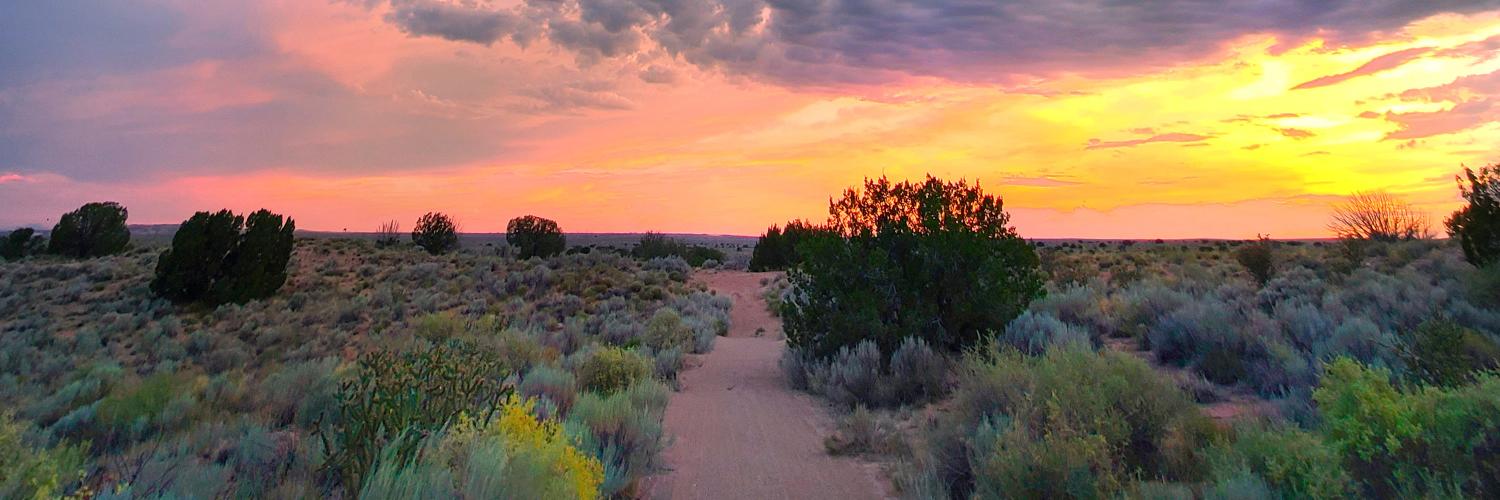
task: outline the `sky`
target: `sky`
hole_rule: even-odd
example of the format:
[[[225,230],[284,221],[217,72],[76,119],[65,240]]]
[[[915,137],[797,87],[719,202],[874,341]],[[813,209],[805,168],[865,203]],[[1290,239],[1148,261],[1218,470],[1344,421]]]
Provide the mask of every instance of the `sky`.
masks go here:
[[[1354,191],[1388,190],[1430,213],[1435,230],[1459,202],[1454,177],[1461,169],[1500,162],[1500,1],[1268,0],[1229,2],[1202,0],[392,0],[51,0],[0,5],[0,227],[46,225],[87,201],[114,200],[129,207],[131,223],[177,223],[199,210],[268,208],[295,218],[300,229],[372,231],[389,219],[408,226],[428,210],[449,213],[465,231],[502,231],[510,218],[527,214],[549,217],[571,232],[672,232],[753,235],[792,218],[824,220],[830,198],[868,177],[968,179],[1001,196],[1021,235],[1034,238],[1295,238],[1328,236],[1329,207]]]

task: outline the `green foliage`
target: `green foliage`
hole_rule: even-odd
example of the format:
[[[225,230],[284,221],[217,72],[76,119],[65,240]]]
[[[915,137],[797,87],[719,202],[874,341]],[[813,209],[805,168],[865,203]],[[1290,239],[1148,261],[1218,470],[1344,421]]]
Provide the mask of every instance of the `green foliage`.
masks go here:
[[[527,259],[533,257],[545,257],[560,254],[566,249],[566,238],[556,222],[552,220],[530,215],[510,220],[507,226],[506,241],[519,250],[518,257],[522,259]]]
[[[725,254],[719,250],[698,245],[689,245],[662,234],[648,231],[641,238],[636,246],[632,249],[631,254],[638,259],[647,260],[676,256],[684,260],[692,267],[702,267],[704,263],[711,260],[721,262],[725,261]]]
[[[338,417],[331,422],[320,422],[317,429],[328,457],[325,465],[338,474],[347,490],[357,491],[369,469],[386,446],[396,441],[401,432],[427,433],[445,428],[463,413],[473,414],[482,422],[487,422],[512,389],[505,367],[489,353],[465,343],[451,342],[429,348],[408,352],[374,351],[361,356],[355,373],[340,385],[338,396]],[[410,460],[416,452],[420,440],[401,441],[397,458],[401,462]]]
[[[283,285],[287,278],[286,269],[290,259],[294,243],[295,222],[291,219],[262,209],[250,214],[245,220],[245,232],[239,236],[238,242],[225,257],[222,268],[224,274],[213,284],[213,293],[217,302],[242,304],[254,300],[270,297]]]
[[[655,371],[653,361],[633,351],[618,347],[604,347],[584,352],[574,368],[579,382],[587,390],[603,393],[612,393],[630,386],[638,381],[649,379]]]
[[[1458,240],[1467,260],[1477,266],[1483,266],[1500,261],[1500,163],[1480,168],[1477,172],[1466,167],[1463,176],[1458,178],[1460,193],[1467,203],[1445,220],[1449,235]]]
[[[1029,357],[1013,350],[992,347],[967,356],[948,423],[938,428],[947,430],[933,436],[933,473],[947,475],[933,480],[955,488],[952,494],[1019,497],[1102,497],[1120,493],[1133,476],[1192,482],[1205,474],[1198,451],[1216,434],[1212,426],[1195,408],[1182,391],[1139,359],[1118,353],[1096,353],[1076,346],[1051,349],[1041,356]]]
[[[31,228],[20,228],[10,232],[0,243],[0,258],[9,261],[15,261],[30,255],[39,254],[45,247],[45,239],[35,234],[35,230]]]
[[[130,241],[130,232],[126,225],[128,214],[126,208],[114,202],[95,202],[86,204],[74,211],[63,214],[51,232],[48,247],[49,253],[75,258],[88,258],[114,254],[122,252]]]
[[[1235,252],[1235,258],[1246,270],[1259,285],[1263,286],[1270,281],[1275,272],[1274,242],[1265,236],[1260,236],[1257,241],[1244,245]]]
[[[51,499],[64,497],[68,486],[83,477],[86,446],[65,445],[52,448],[37,447],[27,443],[25,437],[26,425],[13,419],[10,412],[0,414],[0,498],[13,499]]]
[[[1479,372],[1500,368],[1500,347],[1492,340],[1477,332],[1447,320],[1438,319],[1425,322],[1404,338],[1404,346],[1400,349],[1402,357],[1412,378],[1423,383],[1446,387],[1456,386],[1473,380]]]
[[[243,303],[272,296],[284,284],[294,242],[295,222],[263,209],[255,212],[246,219],[226,209],[215,213],[199,212],[181,224],[173,237],[172,246],[159,257],[151,288],[156,294],[178,303],[204,301],[212,304]]]
[[[168,373],[159,373],[146,378],[134,385],[122,385],[115,393],[99,402],[96,409],[97,417],[100,423],[113,428],[122,428],[133,425],[137,422],[148,422],[163,412],[171,401],[176,398],[184,383],[180,378]]]
[[[793,220],[783,228],[773,225],[758,239],[749,264],[749,270],[753,272],[783,270],[801,263],[801,258],[797,248],[801,241],[809,238],[826,234],[829,230],[800,220]]]
[[[1352,482],[1342,466],[1342,457],[1316,434],[1294,428],[1270,429],[1256,425],[1248,425],[1240,428],[1232,441],[1216,444],[1209,454],[1216,480],[1220,483],[1233,483],[1236,477],[1248,471],[1266,482],[1266,486],[1275,490],[1284,498],[1332,499],[1346,498],[1351,494]]]
[[[1346,469],[1359,482],[1364,494],[1375,497],[1450,496],[1457,492],[1470,497],[1492,497],[1500,493],[1500,378],[1493,374],[1480,375],[1472,384],[1451,388],[1415,388],[1404,392],[1391,385],[1389,372],[1379,368],[1367,368],[1350,359],[1341,357],[1326,366],[1321,386],[1313,393],[1324,420],[1323,432],[1328,444],[1342,455]]]
[[[1002,329],[1043,292],[1039,261],[1032,247],[1014,233],[1000,199],[962,181],[948,183],[929,176],[924,183],[893,183],[886,179],[866,180],[863,191],[847,190],[843,198],[830,203],[829,235],[810,237],[797,246],[803,263],[788,274],[795,292],[783,306],[782,315],[789,345],[805,349],[816,358],[826,358],[865,339],[874,340],[882,352],[893,352],[904,338],[918,336],[939,350],[955,351],[975,344],[985,332]]]
[[[411,234],[412,241],[417,245],[433,255],[443,254],[457,249],[459,245],[457,227],[450,217],[443,213],[429,212],[418,219],[417,223]]]
[[[659,350],[676,348],[686,350],[692,350],[695,338],[694,331],[684,323],[681,316],[673,308],[661,308],[656,311],[647,324],[643,339],[646,345]]]
[[[644,380],[625,389],[606,395],[587,393],[580,396],[568,417],[568,427],[584,430],[580,449],[590,452],[603,464],[605,478],[599,492],[606,497],[627,496],[640,479],[651,473],[657,464],[657,458],[666,445],[662,428],[662,418],[670,391],[658,381]]]

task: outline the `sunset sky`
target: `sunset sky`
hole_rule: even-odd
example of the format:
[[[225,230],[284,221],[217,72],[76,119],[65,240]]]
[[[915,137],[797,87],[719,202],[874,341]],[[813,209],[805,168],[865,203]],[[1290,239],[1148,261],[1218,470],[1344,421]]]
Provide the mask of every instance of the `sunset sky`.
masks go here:
[[[541,214],[576,232],[660,231],[751,235],[792,218],[824,219],[829,197],[869,176],[967,178],[1002,196],[1023,236],[1040,238],[1326,237],[1329,204],[1356,190],[1388,190],[1431,212],[1435,228],[1458,201],[1453,176],[1463,167],[1500,162],[1500,1],[910,0],[337,0],[231,1],[209,0],[7,1],[0,9],[0,227],[44,225],[86,201],[115,200],[129,207],[132,223],[178,223],[196,210],[269,208],[296,218],[300,229],[370,231],[392,218],[406,227],[427,210],[452,213],[465,231],[502,231],[511,216]]]

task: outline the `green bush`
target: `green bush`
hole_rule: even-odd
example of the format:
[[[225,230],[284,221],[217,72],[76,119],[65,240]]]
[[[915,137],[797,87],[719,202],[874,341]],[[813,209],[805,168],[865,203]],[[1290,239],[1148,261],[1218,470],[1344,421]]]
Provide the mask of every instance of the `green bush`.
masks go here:
[[[114,254],[122,252],[130,241],[130,232],[126,224],[128,213],[126,208],[114,202],[96,202],[85,204],[77,210],[62,215],[50,234],[48,245],[49,253],[75,258],[88,258]]]
[[[1348,358],[1340,358],[1326,365],[1322,382],[1313,396],[1323,417],[1323,433],[1328,444],[1342,456],[1346,470],[1357,481],[1364,495],[1379,498],[1462,495],[1477,498],[1489,498],[1500,494],[1500,377],[1492,373],[1478,376],[1472,384],[1449,388],[1418,387],[1403,392],[1392,385],[1390,372],[1379,368],[1368,368]]]
[[[994,346],[968,354],[955,393],[953,408],[936,429],[926,461],[930,463],[929,478],[918,483],[947,484],[956,496],[1101,497],[1122,493],[1132,478],[1155,478],[1177,481],[1198,481],[1206,475],[1200,450],[1215,437],[1216,430],[1174,383],[1137,358],[1113,352],[1097,353],[1076,346],[1051,349],[1037,358]]]
[[[797,248],[800,242],[811,237],[825,234],[828,230],[800,220],[793,220],[783,228],[773,225],[758,240],[753,250],[748,269],[753,272],[784,270],[800,263],[801,259]]]
[[[672,257],[679,257],[692,267],[702,267],[704,263],[711,260],[720,262],[724,261],[726,257],[722,251],[698,245],[689,245],[662,234],[648,231],[641,238],[631,252],[634,257],[644,260]]]
[[[30,255],[39,254],[45,247],[45,238],[35,234],[35,230],[31,228],[20,228],[10,232],[0,243],[0,258],[9,261],[15,261]]]
[[[863,191],[847,190],[842,199],[830,202],[829,235],[807,238],[798,247],[803,263],[788,274],[796,293],[783,305],[782,316],[789,346],[806,349],[813,357],[826,358],[865,339],[874,341],[882,352],[894,352],[904,338],[918,336],[938,350],[956,351],[975,344],[985,332],[1001,330],[1043,292],[1039,261],[1031,245],[1015,234],[1000,199],[962,181],[948,183],[929,176],[924,183],[892,183],[886,179],[866,180]]]
[[[1275,273],[1274,242],[1265,236],[1260,236],[1257,241],[1244,245],[1235,252],[1235,258],[1246,270],[1259,285],[1263,286],[1267,284]]]
[[[683,320],[676,310],[669,308],[661,308],[654,313],[646,326],[643,339],[646,345],[658,350],[673,349],[692,350],[695,342],[695,333]]]
[[[38,447],[27,443],[25,436],[26,425],[13,419],[10,412],[0,414],[0,498],[15,499],[38,499],[65,498],[68,487],[83,476],[86,453],[86,446],[63,445],[53,448]]]
[[[563,253],[566,248],[566,240],[556,221],[529,215],[510,220],[507,226],[507,242],[518,249],[518,258],[527,259],[533,257],[546,257]]]
[[[1420,382],[1433,385],[1448,387],[1459,385],[1471,381],[1480,372],[1500,368],[1500,346],[1484,335],[1447,320],[1427,321],[1405,337],[1401,351],[1403,360],[1411,377]]]
[[[630,386],[638,381],[649,379],[654,371],[654,362],[628,349],[616,347],[604,347],[584,352],[574,369],[580,384],[588,390],[603,393],[612,393]]]
[[[1248,470],[1285,498],[1331,499],[1348,497],[1351,493],[1352,482],[1343,468],[1342,459],[1338,452],[1327,445],[1320,436],[1297,428],[1269,429],[1259,425],[1247,425],[1239,428],[1233,440],[1218,444],[1209,452],[1216,482],[1233,483],[1237,476]]]
[[[1477,172],[1466,167],[1463,176],[1458,178],[1460,192],[1466,202],[1465,206],[1452,214],[1446,221],[1448,232],[1451,237],[1458,240],[1467,260],[1476,266],[1484,266],[1500,261],[1500,163],[1480,168]]]
[[[405,431],[430,432],[445,428],[463,413],[486,423],[510,392],[507,369],[491,354],[466,343],[450,342],[429,348],[406,352],[374,351],[360,356],[356,370],[339,388],[337,417],[317,424],[316,430],[328,456],[324,466],[337,475],[348,492],[357,492],[366,474],[381,452]],[[399,460],[410,460],[417,451],[418,440],[406,440],[400,445]]]
[[[173,238],[171,247],[160,254],[151,288],[154,293],[175,302],[205,301],[212,304],[243,303],[272,296],[284,284],[294,242],[295,222],[263,209],[252,213],[247,220],[226,209],[215,213],[199,212],[180,225]]]
[[[457,249],[459,245],[457,227],[450,217],[442,213],[429,212],[418,219],[417,223],[411,234],[412,241],[417,245],[433,255],[443,254]]]
[[[666,445],[662,428],[662,418],[670,391],[658,381],[646,380],[624,389],[607,395],[585,393],[579,397],[568,418],[568,425],[573,428],[584,430],[580,449],[591,452],[604,466],[604,480],[599,492],[606,497],[615,497],[624,495],[632,490],[638,481],[656,468],[659,455]]]

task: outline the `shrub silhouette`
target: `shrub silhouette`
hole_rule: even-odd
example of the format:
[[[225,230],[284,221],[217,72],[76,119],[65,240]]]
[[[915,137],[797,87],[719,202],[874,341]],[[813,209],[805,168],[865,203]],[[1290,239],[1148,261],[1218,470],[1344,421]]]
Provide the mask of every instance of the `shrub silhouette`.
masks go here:
[[[782,307],[788,345],[807,350],[814,358],[827,358],[866,339],[874,341],[882,353],[894,352],[905,337],[919,336],[936,349],[957,351],[978,341],[985,332],[1001,330],[1044,291],[1037,253],[1010,226],[1001,199],[963,181],[945,182],[930,176],[920,184],[866,179],[863,191],[847,190],[841,200],[831,201],[828,232],[798,244],[802,264],[789,274],[796,292]]]
[[[31,228],[20,228],[10,232],[0,244],[0,258],[10,261],[18,260],[27,256],[39,253],[45,246],[45,240],[40,236],[35,234],[35,230]]]
[[[689,245],[660,233],[648,231],[641,238],[631,252],[634,257],[644,260],[676,256],[681,258],[694,267],[701,267],[706,262],[711,260],[722,262],[726,259],[722,251],[698,245]]]
[[[507,226],[507,242],[519,250],[519,258],[526,259],[533,257],[545,257],[562,253],[566,248],[566,238],[555,221],[530,215],[510,220]]]
[[[400,244],[400,227],[399,222],[393,220],[382,224],[376,234],[375,242],[377,247],[393,247]]]
[[[1259,285],[1264,286],[1271,278],[1275,271],[1273,243],[1267,236],[1261,235],[1258,240],[1242,247],[1235,252],[1235,258],[1251,275]]]
[[[123,251],[130,240],[130,232],[126,225],[128,212],[126,208],[114,202],[96,202],[86,204],[74,211],[64,214],[52,230],[47,252],[74,258],[87,258],[114,254]]]
[[[1401,355],[1412,377],[1421,382],[1435,386],[1452,387],[1472,381],[1479,373],[1500,368],[1500,346],[1482,334],[1447,320],[1439,319],[1426,322],[1408,335],[1400,349]]]
[[[793,220],[783,228],[773,225],[759,239],[752,253],[749,270],[754,272],[781,270],[794,266],[801,261],[797,248],[801,241],[827,232],[827,229],[799,220]]]
[[[1468,261],[1477,266],[1485,266],[1500,260],[1500,163],[1480,168],[1477,172],[1465,167],[1464,175],[1458,178],[1460,191],[1467,204],[1447,218],[1446,225],[1450,236],[1458,240]]]
[[[458,246],[457,228],[450,217],[442,213],[430,212],[418,219],[416,226],[412,233],[412,241],[431,254],[436,255],[455,250]]]
[[[241,303],[272,296],[286,281],[286,269],[293,246],[295,226],[294,221],[262,209],[250,215],[248,221],[226,209],[215,213],[199,212],[183,223],[173,237],[172,246],[160,255],[151,288],[156,294],[178,303],[204,301],[215,304],[232,302]]]
[[[1328,228],[1341,239],[1388,241],[1400,241],[1426,238],[1430,236],[1427,215],[1410,204],[1391,194],[1383,192],[1358,192],[1348,197],[1345,202],[1335,206],[1333,210],[1333,219]]]

